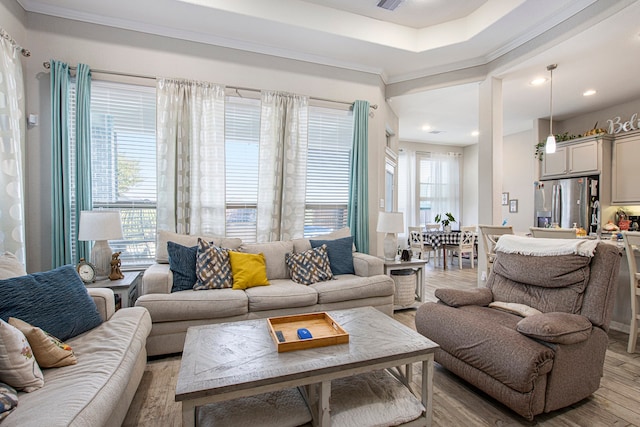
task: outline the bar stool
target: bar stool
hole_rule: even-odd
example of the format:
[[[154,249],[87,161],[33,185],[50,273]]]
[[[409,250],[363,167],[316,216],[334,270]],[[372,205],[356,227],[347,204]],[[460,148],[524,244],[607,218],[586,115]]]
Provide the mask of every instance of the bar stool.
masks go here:
[[[622,233],[628,262],[630,282],[631,304],[631,311],[632,315],[630,325],[630,331],[627,352],[634,353],[635,351],[638,333],[638,323],[640,320],[640,275],[635,257],[635,253],[640,251],[640,232],[630,232],[626,231]]]

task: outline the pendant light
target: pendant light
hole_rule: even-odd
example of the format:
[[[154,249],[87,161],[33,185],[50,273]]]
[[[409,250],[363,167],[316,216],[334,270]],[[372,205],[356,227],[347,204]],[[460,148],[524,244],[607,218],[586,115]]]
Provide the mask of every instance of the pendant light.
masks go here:
[[[546,67],[549,72],[550,70],[550,122],[549,120],[550,126],[550,130],[549,135],[547,138],[545,146],[545,150],[547,154],[555,153],[556,149],[556,142],[552,127],[553,115],[552,107],[553,105],[553,70],[557,68],[557,64],[552,64]]]

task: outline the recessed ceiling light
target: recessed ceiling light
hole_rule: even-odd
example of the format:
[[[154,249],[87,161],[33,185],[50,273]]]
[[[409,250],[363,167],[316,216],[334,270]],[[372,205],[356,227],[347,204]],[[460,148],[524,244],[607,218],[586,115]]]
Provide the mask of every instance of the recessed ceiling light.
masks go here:
[[[583,91],[583,96],[591,96],[596,94],[597,93],[596,90],[591,89],[589,90],[588,90],[584,92]]]
[[[548,79],[544,77],[539,77],[531,81],[530,82],[529,84],[533,86],[538,86],[544,84]]]
[[[423,125],[422,128],[423,131],[429,131],[431,128],[431,126],[427,125]]]
[[[475,136],[479,136],[479,131],[475,130],[473,131],[472,131],[471,135],[475,137]]]

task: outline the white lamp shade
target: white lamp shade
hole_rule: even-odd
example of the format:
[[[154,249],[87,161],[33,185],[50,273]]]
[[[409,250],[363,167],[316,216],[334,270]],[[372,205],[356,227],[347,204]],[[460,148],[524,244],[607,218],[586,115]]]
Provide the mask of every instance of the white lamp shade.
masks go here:
[[[404,231],[403,212],[380,212],[378,217],[377,228],[377,232],[392,233],[400,233]]]
[[[556,141],[554,135],[550,134],[547,138],[547,140],[545,146],[545,152],[549,154],[557,152],[556,151]]]
[[[78,238],[81,241],[95,241],[121,239],[123,238],[122,226],[119,211],[103,210],[96,210],[92,211],[81,211]]]

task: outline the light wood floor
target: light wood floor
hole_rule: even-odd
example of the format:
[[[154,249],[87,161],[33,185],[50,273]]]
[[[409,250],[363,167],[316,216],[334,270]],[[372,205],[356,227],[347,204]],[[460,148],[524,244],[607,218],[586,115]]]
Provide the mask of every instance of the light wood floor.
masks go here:
[[[631,355],[625,352],[628,335],[612,330],[600,389],[589,398],[569,408],[538,416],[532,423],[527,421],[488,396],[454,376],[435,363],[433,421],[434,426],[627,426],[640,426],[640,352]],[[124,422],[124,426],[181,426],[181,405],[173,401],[180,360],[179,355],[148,361],[143,378]],[[433,259],[426,267],[427,299],[433,299],[433,290],[439,287],[464,288],[475,287],[477,269],[471,270],[468,260],[464,261],[462,272],[455,263],[444,271],[441,266],[433,266]],[[395,319],[414,329],[415,310],[396,311]],[[414,388],[419,391],[420,372],[419,365],[414,366]]]

